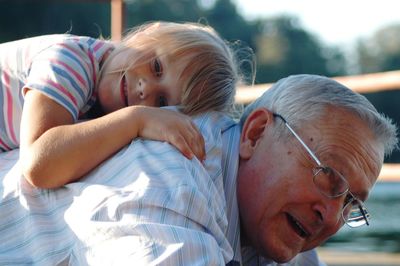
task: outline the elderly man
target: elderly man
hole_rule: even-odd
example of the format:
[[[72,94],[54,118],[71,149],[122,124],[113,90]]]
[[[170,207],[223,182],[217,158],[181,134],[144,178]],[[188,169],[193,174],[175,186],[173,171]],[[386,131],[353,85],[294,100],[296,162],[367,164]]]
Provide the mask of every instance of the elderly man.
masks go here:
[[[313,250],[346,224],[352,228],[369,224],[369,213],[364,203],[380,172],[385,154],[390,153],[397,143],[396,128],[391,121],[379,114],[365,98],[329,78],[312,75],[296,75],[279,81],[246,109],[239,124],[222,114],[212,113],[194,118],[206,141],[207,158],[203,163],[195,159],[189,160],[168,144],[145,140],[136,140],[82,180],[55,191],[40,193],[22,182],[17,201],[7,198],[0,203],[0,215],[8,218],[0,223],[0,265],[15,257],[24,258],[18,262],[48,265],[67,263],[74,265],[226,265],[278,265],[286,262],[290,265],[316,265],[320,263]],[[44,223],[42,216],[46,217],[46,231],[35,227]],[[22,240],[17,237],[20,233],[25,235]],[[25,208],[17,208],[22,201]],[[16,226],[11,225],[13,220],[18,221]],[[26,248],[33,245],[41,249]],[[54,244],[49,246],[49,238]],[[13,227],[8,231],[1,229]],[[3,183],[11,182],[6,178]],[[14,207],[13,212],[6,211]]]
[[[381,169],[385,153],[390,153],[396,144],[396,130],[392,123],[377,113],[374,107],[362,96],[329,79],[317,76],[301,75],[281,80],[247,109],[242,118],[242,132],[239,143],[239,167],[237,181],[237,197],[240,217],[242,246],[249,246],[265,257],[280,262],[288,261],[300,252],[314,248],[334,234],[345,224],[351,227],[356,227],[369,224],[369,214],[363,203],[366,199],[376,180]]]

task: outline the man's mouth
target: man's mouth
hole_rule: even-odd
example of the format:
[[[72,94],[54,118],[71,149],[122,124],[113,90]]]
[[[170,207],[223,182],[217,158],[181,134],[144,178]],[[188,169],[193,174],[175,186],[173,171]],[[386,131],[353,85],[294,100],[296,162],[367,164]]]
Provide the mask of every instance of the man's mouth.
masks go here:
[[[128,94],[126,80],[125,75],[122,75],[121,81],[120,84],[120,91],[121,99],[124,105],[127,106],[128,106]]]
[[[296,233],[302,238],[306,238],[311,235],[310,234],[301,223],[292,216],[290,214],[286,214],[288,221],[291,226]]]

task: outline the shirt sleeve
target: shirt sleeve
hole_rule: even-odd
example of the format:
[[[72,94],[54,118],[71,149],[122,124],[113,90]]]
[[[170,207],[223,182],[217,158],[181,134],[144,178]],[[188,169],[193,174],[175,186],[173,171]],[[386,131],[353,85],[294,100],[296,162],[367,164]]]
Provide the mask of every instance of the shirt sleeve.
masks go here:
[[[94,78],[95,74],[98,70],[98,63],[90,46],[83,42],[81,42],[77,39],[70,38],[53,45],[45,49],[35,56],[30,67],[26,83],[23,89],[24,94],[27,88],[32,89],[37,89],[49,97],[68,110],[71,114],[75,121],[78,119],[80,110],[85,106],[92,95],[95,82]]]

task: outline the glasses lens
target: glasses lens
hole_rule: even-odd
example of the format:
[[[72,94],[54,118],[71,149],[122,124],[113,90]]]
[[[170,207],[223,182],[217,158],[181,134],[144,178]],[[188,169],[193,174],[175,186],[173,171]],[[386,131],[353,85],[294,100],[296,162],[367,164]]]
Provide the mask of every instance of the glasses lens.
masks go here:
[[[338,197],[346,193],[349,188],[348,184],[346,180],[340,173],[333,169],[328,167],[315,167],[314,170],[314,175],[313,180],[318,189],[326,196],[331,197]]]
[[[343,218],[347,225],[351,227],[358,227],[366,224],[370,224],[368,222],[370,218],[370,215],[367,210],[359,200],[354,199],[354,200],[348,203],[343,210],[342,214]]]

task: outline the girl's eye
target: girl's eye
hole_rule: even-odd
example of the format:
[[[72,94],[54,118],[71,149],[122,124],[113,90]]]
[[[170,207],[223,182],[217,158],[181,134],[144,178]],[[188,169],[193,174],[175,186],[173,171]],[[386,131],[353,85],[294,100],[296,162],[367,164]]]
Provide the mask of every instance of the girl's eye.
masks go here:
[[[157,58],[156,57],[153,61],[153,70],[156,76],[157,77],[161,77],[163,72],[162,66],[160,60]]]
[[[168,106],[168,104],[167,100],[165,96],[159,96],[158,101],[158,105],[159,107]]]

